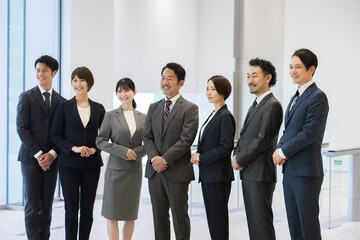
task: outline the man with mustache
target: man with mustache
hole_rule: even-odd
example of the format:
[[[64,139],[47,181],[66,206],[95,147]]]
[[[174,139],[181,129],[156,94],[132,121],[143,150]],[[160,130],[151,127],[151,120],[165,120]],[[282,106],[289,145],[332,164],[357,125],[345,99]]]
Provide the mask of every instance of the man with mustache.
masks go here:
[[[149,189],[152,205],[155,235],[155,239],[160,240],[170,240],[170,231],[169,208],[171,208],[176,239],[181,240],[186,240],[190,239],[190,220],[188,214],[188,187],[191,180],[194,180],[194,175],[192,163],[189,160],[191,156],[190,148],[195,138],[198,127],[198,106],[184,99],[180,94],[180,88],[184,85],[185,77],[185,71],[182,66],[176,63],[168,63],[161,71],[161,76],[160,86],[165,98],[150,105],[146,119],[143,142],[145,151],[148,156],[145,175],[148,179]]]
[[[247,77],[247,83],[249,87],[250,93],[255,94],[256,98],[249,110],[240,133],[240,138],[234,151],[234,155],[232,159],[232,166],[235,170],[239,170],[242,181],[243,196],[247,219],[249,234],[251,240],[276,240],[273,223],[272,200],[277,178],[276,171],[276,167],[273,163],[272,158],[272,154],[275,149],[282,120],[282,106],[269,89],[276,84],[276,71],[271,62],[263,59],[256,58],[249,61],[250,68]]]

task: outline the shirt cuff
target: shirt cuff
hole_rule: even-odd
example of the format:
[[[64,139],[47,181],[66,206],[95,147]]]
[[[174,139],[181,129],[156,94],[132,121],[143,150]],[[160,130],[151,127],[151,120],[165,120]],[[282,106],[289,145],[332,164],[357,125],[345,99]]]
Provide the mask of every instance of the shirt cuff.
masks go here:
[[[52,149],[48,152],[53,155],[54,159],[58,158],[57,157],[57,152],[56,154],[55,150]]]
[[[164,164],[168,164],[168,163],[163,157],[163,162]]]
[[[279,154],[282,159],[286,159],[287,158],[282,151],[281,147],[279,150]]]
[[[37,159],[42,153],[43,155],[43,151],[41,150],[35,154],[34,157],[35,158]]]

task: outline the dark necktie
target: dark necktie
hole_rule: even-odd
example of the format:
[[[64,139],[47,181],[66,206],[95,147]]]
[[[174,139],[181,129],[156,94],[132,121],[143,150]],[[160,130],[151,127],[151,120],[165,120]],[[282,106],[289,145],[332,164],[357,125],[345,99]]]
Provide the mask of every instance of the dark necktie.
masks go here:
[[[164,115],[164,120],[167,120],[168,116],[170,113],[170,106],[172,103],[172,101],[171,100],[167,100],[165,104]]]
[[[257,104],[256,98],[253,103],[250,107],[246,116],[244,123],[245,126],[247,122],[252,111],[256,108]]]
[[[295,104],[299,98],[299,91],[297,90],[294,98],[293,99],[293,100],[289,109],[289,113],[290,112],[292,108]]]
[[[45,104],[47,112],[48,116],[50,112],[50,93],[48,92],[44,92],[43,94],[45,97]]]

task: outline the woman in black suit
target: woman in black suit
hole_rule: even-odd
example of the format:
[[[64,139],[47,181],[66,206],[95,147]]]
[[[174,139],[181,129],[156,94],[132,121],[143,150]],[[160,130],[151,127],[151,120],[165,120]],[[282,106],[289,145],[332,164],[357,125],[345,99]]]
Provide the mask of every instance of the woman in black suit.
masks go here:
[[[91,229],[93,220],[93,209],[96,193],[100,172],[100,168],[103,164],[100,153],[101,152],[96,146],[95,141],[105,113],[104,107],[100,104],[89,99],[87,95],[94,83],[93,75],[89,69],[85,67],[78,67],[72,72],[71,79],[72,86],[76,94],[76,96],[59,106],[55,114],[52,128],[51,139],[61,151],[58,157],[59,174],[65,203],[65,224],[66,240],[77,240],[79,204],[80,206],[79,239],[89,239]]]
[[[228,201],[231,189],[231,182],[235,179],[231,165],[231,154],[234,145],[235,121],[233,116],[226,106],[225,101],[231,93],[231,84],[225,77],[217,75],[210,78],[207,83],[206,94],[209,102],[214,104],[215,109],[207,119],[200,129],[197,152],[193,154],[190,161],[194,164],[199,165],[199,182],[201,182],[203,196],[207,218],[211,239],[228,239],[229,235],[228,206]]]

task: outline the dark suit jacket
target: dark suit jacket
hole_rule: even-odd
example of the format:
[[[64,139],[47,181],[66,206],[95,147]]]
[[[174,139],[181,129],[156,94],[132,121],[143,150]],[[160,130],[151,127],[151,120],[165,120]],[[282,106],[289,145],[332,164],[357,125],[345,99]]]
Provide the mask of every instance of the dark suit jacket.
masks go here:
[[[46,110],[45,103],[40,90],[38,86],[33,88],[24,92],[20,95],[17,107],[17,115],[16,122],[18,134],[22,142],[19,150],[18,161],[27,162],[32,162],[38,164],[34,156],[37,153],[41,150],[45,153],[53,149],[58,153],[58,149],[50,139],[50,133],[55,111],[60,103],[67,101],[53,89],[51,97],[51,105],[50,114],[48,115]]]
[[[83,125],[78,112],[76,101],[74,97],[59,106],[56,112],[53,123],[51,135],[52,140],[60,150],[60,153],[58,157],[58,167],[79,168],[85,164],[89,167],[99,167],[103,165],[100,153],[101,151],[96,146],[95,141],[105,113],[104,106],[89,99],[91,112],[89,121],[85,129]],[[80,153],[76,153],[71,150],[73,146],[84,146],[97,149],[96,153],[88,157],[81,157]]]
[[[144,148],[142,144],[142,140],[144,129],[146,115],[134,109],[134,114],[136,125],[136,130],[133,136],[131,138],[129,128],[121,106],[119,108],[106,113],[99,132],[96,142],[97,146],[104,151],[110,153],[109,160],[107,166],[108,169],[136,171],[142,171],[142,158],[145,154]],[[134,161],[125,160],[127,153],[130,148],[137,154],[137,159]],[[111,142],[108,142],[110,138]]]
[[[163,120],[164,99],[161,100],[150,105],[145,123],[144,138],[143,137],[145,151],[148,156],[148,159],[146,167],[145,177],[151,178],[155,172],[151,163],[151,159],[156,156],[161,156],[168,162],[168,167],[165,171],[160,173],[165,175],[169,181],[176,182],[189,182],[194,179],[194,175],[192,163],[190,162],[191,154],[190,148],[195,138],[198,127],[198,106],[186,100],[181,95],[173,107],[164,125]]]
[[[245,169],[240,172],[241,179],[245,180],[261,182],[276,182],[276,167],[273,163],[272,156],[277,142],[279,130],[281,125],[283,116],[281,104],[279,102],[272,93],[271,93],[262,100],[250,114],[240,133],[240,137],[234,151],[234,155],[237,155],[236,159],[238,164]]]
[[[199,136],[198,143],[198,148],[197,152],[200,153],[199,178],[199,182],[208,183],[234,181],[234,174],[231,165],[231,154],[234,145],[235,123],[234,117],[225,104],[222,108],[220,108],[203,130],[202,136]],[[208,118],[204,124],[208,121]]]
[[[293,99],[290,102],[286,112],[284,125],[285,129],[279,142],[277,148],[281,148],[287,160],[283,166],[283,172],[297,176],[308,176],[319,177],[324,175],[323,171],[321,151],[322,142],[326,124],[329,107],[327,98],[324,92],[319,89],[315,83],[312,83],[306,90],[297,101],[290,112],[288,111]]]

